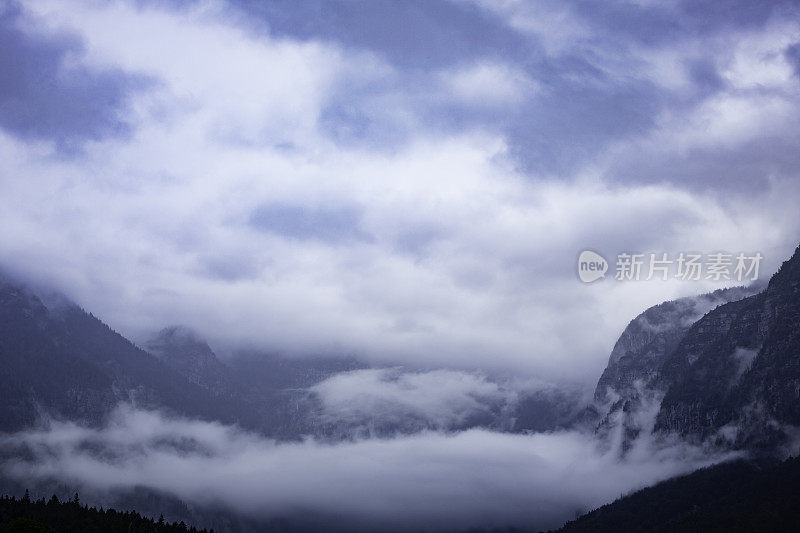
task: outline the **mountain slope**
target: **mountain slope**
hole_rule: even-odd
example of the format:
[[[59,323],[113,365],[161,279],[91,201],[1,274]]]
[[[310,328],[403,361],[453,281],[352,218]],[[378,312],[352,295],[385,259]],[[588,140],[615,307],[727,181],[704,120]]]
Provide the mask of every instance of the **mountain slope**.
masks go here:
[[[771,279],[766,290],[756,295],[718,307],[693,325],[675,350],[664,363],[657,386],[666,391],[656,422],[656,430],[672,431],[697,439],[722,436],[732,441],[735,446],[769,449],[779,444],[785,435],[780,426],[800,426],[800,247]]]
[[[6,401],[0,403],[0,429],[12,431],[32,424],[43,413],[66,419],[97,423],[120,401],[129,401],[144,408],[159,408],[206,419],[233,420],[227,405],[115,332],[95,317],[71,303],[59,303],[48,308],[32,291],[3,280],[0,284],[0,385]]]
[[[79,495],[75,494],[75,500],[62,503],[54,494],[48,502],[43,499],[33,502],[28,496],[18,499],[5,496],[0,497],[0,533],[82,533],[100,531],[107,533],[149,533],[155,531],[162,533],[185,532],[190,530],[197,533],[204,533],[208,530],[189,529],[183,522],[168,523],[161,519],[157,521],[143,516],[134,511],[120,512],[113,509],[100,510],[81,505],[78,500]]]
[[[611,353],[608,364],[597,384],[594,397],[596,402],[602,404],[617,398],[625,398],[636,392],[636,381],[647,382],[654,377],[668,356],[673,352],[693,323],[709,311],[722,304],[743,299],[756,293],[756,288],[735,287],[697,296],[687,297],[653,306],[634,318],[625,329],[616,343]]]
[[[112,379],[94,365],[75,357],[57,338],[55,332],[56,328],[49,316],[49,312],[39,299],[28,292],[4,282],[0,282],[0,388],[3,392],[3,400],[0,404],[0,429],[12,431],[32,424],[43,410],[61,417],[96,422],[117,401]]]
[[[671,355],[695,322],[715,307],[750,296],[758,292],[761,286],[721,289],[711,293],[668,301],[647,309],[631,321],[620,336],[611,353],[608,364],[598,381],[592,405],[580,416],[579,423],[594,427],[601,437],[606,438],[616,429],[622,430],[623,450],[642,430],[643,421],[640,413],[657,405],[661,398],[661,391],[653,385],[659,379],[663,364]]]
[[[147,350],[186,378],[191,382],[218,394],[229,394],[236,386],[230,369],[219,360],[216,355],[206,342],[198,334],[186,327],[180,326],[172,326],[163,329],[154,335],[146,344]]]
[[[800,531],[800,459],[794,458],[781,463],[763,463],[740,461],[712,466],[641,490],[595,510],[567,524],[557,531],[564,533],[671,532],[724,532],[728,533],[766,531],[778,533]]]

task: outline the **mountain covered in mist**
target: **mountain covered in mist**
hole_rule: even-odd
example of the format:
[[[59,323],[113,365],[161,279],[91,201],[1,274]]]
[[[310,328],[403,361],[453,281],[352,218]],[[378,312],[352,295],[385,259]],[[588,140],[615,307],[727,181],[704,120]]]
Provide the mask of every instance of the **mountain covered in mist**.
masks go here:
[[[602,439],[618,438],[626,448],[641,432],[674,433],[699,441],[710,438],[735,447],[776,446],[781,442],[781,424],[800,424],[798,405],[798,283],[800,279],[800,258],[796,252],[767,285],[733,288],[659,304],[640,313],[622,332],[598,381],[591,404],[576,416],[582,397],[575,390],[549,386],[518,388],[504,382],[443,371],[421,375],[413,370],[373,369],[354,358],[325,356],[289,358],[257,350],[238,350],[222,361],[200,334],[184,326],[170,326],[156,333],[140,348],[64,297],[46,297],[6,279],[0,282],[0,383],[8,400],[0,406],[0,428],[10,431],[30,426],[45,416],[97,424],[119,403],[234,424],[279,438],[295,438],[306,435],[337,439],[359,436],[389,436],[431,429],[458,430],[477,426],[502,431],[545,431],[576,424],[593,429]],[[412,400],[424,386],[444,391],[436,400],[451,407],[449,411],[417,409]],[[350,398],[344,393],[352,388],[378,392]],[[373,406],[360,410],[353,407],[359,402]]]
[[[260,364],[241,363],[248,369],[230,368],[219,361],[209,346],[195,334],[180,328],[166,329],[153,338],[146,351],[112,330],[97,318],[63,297],[43,299],[30,289],[8,280],[0,280],[0,385],[5,401],[0,404],[0,430],[13,431],[30,427],[50,417],[90,424],[100,424],[118,403],[128,403],[138,408],[163,410],[168,413],[239,425],[275,437],[294,438],[307,431],[297,415],[298,400],[306,394],[294,390],[309,383],[297,375],[313,373],[317,379],[327,374],[322,370],[301,372],[284,371],[279,379],[273,369],[293,365],[282,363],[278,357],[264,358]],[[273,383],[277,379],[282,382],[280,388]]]
[[[776,445],[785,444],[788,428],[800,426],[800,247],[771,279],[767,288],[758,294],[717,307],[694,324],[663,365],[656,386],[666,391],[656,421],[656,430],[673,431],[695,439],[718,438],[725,439],[737,446],[769,449]]]
[[[615,344],[606,367],[596,385],[593,402],[582,416],[597,428],[598,432],[605,436],[616,427],[622,430],[624,439],[628,443],[637,437],[642,428],[641,412],[661,398],[653,385],[660,375],[661,368],[669,356],[673,353],[693,324],[708,312],[719,305],[744,298],[758,292],[756,287],[736,287],[662,303],[647,309],[631,321]]]
[[[154,334],[139,347],[63,296],[46,295],[5,278],[0,284],[0,385],[7,399],[0,407],[0,430],[11,431],[31,427],[49,418],[98,425],[119,403],[235,425],[278,439],[297,439],[307,435],[330,440],[390,436],[430,430],[453,431],[479,427],[501,431],[544,431],[568,425],[583,401],[579,390],[545,384],[519,385],[473,373],[450,370],[417,370],[400,368],[372,368],[355,358],[326,355],[287,357],[253,348],[236,350],[221,360],[200,333],[183,326],[170,326]]]
[[[643,430],[657,435],[676,434],[692,442],[706,442],[734,448],[744,448],[770,453],[782,453],[781,446],[788,445],[792,428],[800,424],[800,254],[799,248],[764,287],[756,286],[718,290],[713,293],[666,302],[649,308],[630,323],[614,347],[607,367],[599,379],[592,404],[581,415],[581,423],[592,425],[601,437],[608,439],[614,434],[622,443],[624,451]]]
[[[511,379],[449,369],[408,369],[400,367],[374,367],[352,358],[333,356],[286,357],[256,349],[235,350],[220,357],[198,331],[175,325],[156,332],[140,348],[64,297],[47,296],[7,279],[0,282],[0,387],[6,401],[0,403],[0,431],[11,432],[35,427],[49,418],[100,428],[119,405],[234,426],[279,441],[294,441],[310,436],[322,443],[355,442],[435,432],[449,434],[477,428],[498,433],[550,432],[561,428],[573,435],[581,431],[609,453],[625,457],[641,436],[755,453],[760,457],[784,457],[792,452],[794,427],[800,426],[800,247],[765,286],[734,288],[658,304],[635,317],[621,334],[598,381],[588,408],[580,391],[544,384],[521,384]],[[146,492],[154,510],[167,500]],[[126,493],[116,496],[124,509],[133,497]],[[191,509],[176,516],[204,516]],[[19,492],[19,484],[4,485]]]
[[[201,418],[231,420],[225,404],[181,376],[175,371],[112,330],[98,319],[71,303],[59,299],[47,305],[31,291],[6,281],[0,281],[0,383],[6,400],[0,404],[0,427],[7,431],[30,426],[42,415],[97,424],[120,400],[149,408],[161,408]]]

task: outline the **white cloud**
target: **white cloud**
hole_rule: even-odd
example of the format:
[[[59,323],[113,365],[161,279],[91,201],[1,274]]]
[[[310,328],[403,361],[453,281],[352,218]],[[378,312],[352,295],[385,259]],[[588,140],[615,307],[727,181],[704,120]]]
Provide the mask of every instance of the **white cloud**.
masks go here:
[[[773,22],[763,31],[741,35],[731,36],[729,44],[729,59],[725,63],[721,74],[731,87],[738,90],[772,90],[785,91],[796,96],[798,92],[794,69],[785,56],[786,48],[800,41],[800,26],[796,21],[778,20]]]
[[[457,99],[469,104],[478,106],[504,104],[514,104],[530,98],[540,90],[537,84],[525,73],[507,65],[488,62],[481,62],[456,69],[442,74],[442,80],[451,95]]]
[[[344,51],[329,43],[291,41],[243,30],[213,2],[178,12],[126,3],[35,3],[33,20],[74,31],[85,40],[89,61],[156,75],[160,85],[135,97],[138,124],[131,138],[91,142],[80,157],[60,158],[47,143],[24,143],[0,133],[2,172],[13,178],[0,181],[0,256],[13,270],[57,286],[123,333],[134,336],[176,322],[188,324],[220,343],[253,342],[288,352],[354,352],[377,360],[431,367],[483,368],[556,379],[595,380],[623,326],[646,307],[669,298],[708,290],[711,285],[660,283],[582,285],[574,276],[577,252],[590,247],[612,255],[627,250],[675,252],[685,250],[763,251],[771,269],[790,251],[798,224],[792,189],[780,183],[764,197],[770,210],[746,201],[687,193],[668,186],[604,186],[604,160],[571,181],[543,181],[515,170],[502,135],[467,131],[451,134],[415,128],[407,143],[389,151],[338,145],[320,132],[318,121],[332,84],[341,85],[356,77],[391,76],[391,68],[364,52]],[[274,204],[316,209],[337,205],[352,211],[359,238],[346,241],[302,240],[249,224],[255,209]],[[706,112],[716,123],[712,142],[745,138],[778,117],[785,107],[729,98]],[[702,105],[695,121],[679,117],[660,134],[609,152],[609,157],[648,154],[679,145],[683,125],[702,123]],[[496,67],[478,64],[479,78]],[[136,38],[146,28],[150,41]]]
[[[425,372],[405,372],[398,368],[359,370],[338,374],[319,383],[311,388],[321,399],[323,411],[323,419],[332,422],[367,427],[373,424],[403,424],[409,421],[434,429],[447,429],[458,427],[471,417],[489,413],[492,408],[501,406],[515,395],[507,390],[477,374],[446,370],[437,370]]]
[[[247,516],[261,519],[279,516],[321,521],[328,527],[340,527],[345,530],[451,529],[513,525],[538,529],[554,528],[577,513],[596,507],[634,489],[724,458],[710,456],[688,446],[658,447],[649,442],[633,448],[624,462],[619,460],[616,451],[600,453],[592,439],[574,432],[522,436],[474,430],[448,436],[432,433],[387,440],[371,440],[331,445],[314,443],[278,444],[217,424],[165,418],[156,413],[120,409],[104,429],[91,429],[53,422],[49,428],[3,437],[0,443],[5,447],[27,446],[32,453],[29,460],[17,459],[4,463],[5,474],[24,479],[50,478],[98,490],[149,488],[164,491],[194,505],[222,505]]]
[[[528,2],[524,0],[506,0],[500,1],[488,0],[470,0],[483,8],[496,13],[505,19],[508,25],[518,31],[534,36],[541,44],[548,55],[558,55],[578,49],[588,47],[595,37],[595,33],[591,27],[573,13],[567,5],[559,2],[554,3],[542,2]]]

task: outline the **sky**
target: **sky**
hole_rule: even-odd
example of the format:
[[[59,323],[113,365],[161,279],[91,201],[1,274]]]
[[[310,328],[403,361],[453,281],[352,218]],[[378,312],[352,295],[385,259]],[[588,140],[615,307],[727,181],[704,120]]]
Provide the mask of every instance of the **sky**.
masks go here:
[[[791,255],[800,238],[800,7],[797,2],[432,0],[419,2],[90,0],[15,2],[0,2],[0,266],[29,280],[55,287],[135,341],[169,324],[185,324],[204,334],[220,352],[244,343],[290,354],[353,354],[376,362],[435,368],[474,368],[554,381],[595,382],[624,326],[643,309],[665,300],[736,284],[732,281],[578,281],[577,255],[588,248],[611,260],[619,253],[761,252],[763,280]]]

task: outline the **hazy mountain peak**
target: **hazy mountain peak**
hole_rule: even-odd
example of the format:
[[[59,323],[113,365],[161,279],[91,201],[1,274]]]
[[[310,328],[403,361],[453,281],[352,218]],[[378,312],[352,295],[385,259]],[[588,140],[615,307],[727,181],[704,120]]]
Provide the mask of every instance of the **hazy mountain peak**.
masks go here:
[[[193,382],[216,390],[219,381],[227,375],[227,368],[218,359],[214,352],[198,332],[184,325],[173,325],[165,328],[154,334],[145,344],[146,350],[150,352]]]
[[[689,327],[710,311],[722,304],[743,299],[758,293],[763,289],[762,285],[755,284],[745,287],[733,287],[695,296],[691,296],[665,302],[649,308],[633,319],[625,329],[616,343],[609,358],[609,363],[598,382],[595,394],[596,401],[603,403],[607,401],[611,392],[624,398],[635,389],[634,383],[638,381],[646,382],[652,378],[669,355],[681,340]]]
[[[216,360],[216,356],[207,343],[197,332],[187,326],[179,325],[174,325],[165,328],[154,334],[145,344],[146,348],[153,354],[163,358],[172,358],[191,359],[199,362]]]
[[[781,287],[787,284],[795,288],[800,281],[800,244],[795,250],[791,258],[784,262],[778,271],[772,277],[769,282],[769,290],[776,290]]]

